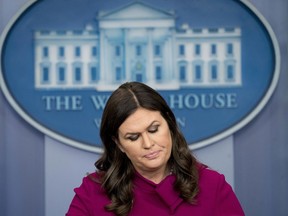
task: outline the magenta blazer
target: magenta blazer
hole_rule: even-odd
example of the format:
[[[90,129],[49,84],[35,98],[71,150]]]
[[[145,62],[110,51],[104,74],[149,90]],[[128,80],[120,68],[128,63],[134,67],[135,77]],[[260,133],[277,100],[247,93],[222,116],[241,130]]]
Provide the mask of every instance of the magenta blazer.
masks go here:
[[[148,180],[137,173],[133,181],[134,185],[134,198],[133,207],[129,215],[130,216],[169,216],[167,215],[180,216],[241,216],[245,215],[237,198],[230,185],[225,180],[224,176],[213,170],[203,167],[199,169],[199,188],[200,190],[196,198],[197,200],[197,204],[190,204],[182,200],[177,192],[173,188],[173,184],[176,176],[172,175],[167,176],[161,183],[156,184]],[[112,216],[114,214],[105,210],[104,206],[106,206],[110,201],[100,184],[93,182],[90,177],[85,177],[80,187],[75,189],[75,195],[72,201],[66,216]],[[98,176],[95,172],[92,177],[97,178]]]

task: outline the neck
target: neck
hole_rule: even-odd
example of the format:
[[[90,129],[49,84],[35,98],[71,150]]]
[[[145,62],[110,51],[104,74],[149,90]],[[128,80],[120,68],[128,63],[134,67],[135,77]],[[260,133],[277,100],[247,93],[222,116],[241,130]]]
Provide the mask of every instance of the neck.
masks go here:
[[[156,184],[160,183],[161,181],[167,177],[170,173],[169,169],[166,168],[162,170],[148,171],[136,171],[145,178],[155,183]]]

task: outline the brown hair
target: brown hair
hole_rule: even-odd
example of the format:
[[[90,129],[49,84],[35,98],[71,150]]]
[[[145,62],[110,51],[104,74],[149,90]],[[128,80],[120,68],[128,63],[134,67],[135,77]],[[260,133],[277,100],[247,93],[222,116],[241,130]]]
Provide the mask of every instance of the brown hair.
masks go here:
[[[140,107],[150,110],[159,111],[168,124],[172,139],[172,151],[171,156],[168,162],[170,167],[173,168],[173,172],[176,176],[176,180],[174,184],[174,189],[179,192],[180,196],[189,203],[193,203],[198,192],[198,173],[196,160],[191,153],[189,149],[186,141],[179,129],[174,114],[166,102],[160,94],[150,87],[142,83],[136,82],[127,82],[114,91],[108,100],[103,113],[100,131],[100,136],[104,146],[104,152],[95,165],[102,177],[100,182],[111,200],[111,204],[107,205],[106,209],[113,212],[117,215],[122,216],[128,215],[133,203],[133,197],[132,182],[134,174],[134,167],[126,155],[119,149],[114,140],[118,138],[118,129],[123,122]]]

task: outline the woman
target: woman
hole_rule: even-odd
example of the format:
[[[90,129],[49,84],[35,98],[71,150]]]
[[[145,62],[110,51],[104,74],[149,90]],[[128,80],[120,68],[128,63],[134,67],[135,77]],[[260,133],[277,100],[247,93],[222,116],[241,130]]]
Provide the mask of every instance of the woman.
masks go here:
[[[177,125],[175,117],[165,100],[154,90],[145,84],[136,82],[130,82],[122,85],[112,93],[103,112],[100,134],[104,147],[104,153],[95,164],[97,171],[84,178],[81,186],[75,189],[75,195],[66,216],[95,215],[142,216],[155,215],[159,216],[168,215],[184,216],[193,215],[206,216],[219,215],[245,215],[233,191],[222,175],[197,162],[191,153],[186,142]]]

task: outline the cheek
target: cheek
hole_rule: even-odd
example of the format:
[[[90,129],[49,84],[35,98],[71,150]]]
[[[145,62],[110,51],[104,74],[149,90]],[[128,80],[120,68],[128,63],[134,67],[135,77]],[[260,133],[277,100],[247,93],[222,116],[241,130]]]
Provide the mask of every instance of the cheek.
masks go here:
[[[171,148],[172,144],[172,138],[170,132],[171,131],[163,131],[163,133],[161,133],[161,134],[158,138],[158,143],[164,147],[167,148]]]
[[[171,154],[172,150],[172,139],[170,136],[167,142],[167,147],[166,147],[170,154]]]
[[[130,144],[132,143],[128,143],[122,142],[120,150],[121,148],[122,152],[126,154],[129,159],[136,157],[139,153],[139,149],[137,147],[136,143]]]
[[[136,148],[135,150],[133,149],[129,149],[131,148],[127,149],[126,149],[124,153],[125,153],[127,157],[132,163],[132,164],[137,163],[137,161],[141,160],[141,155],[138,149],[138,152]]]

